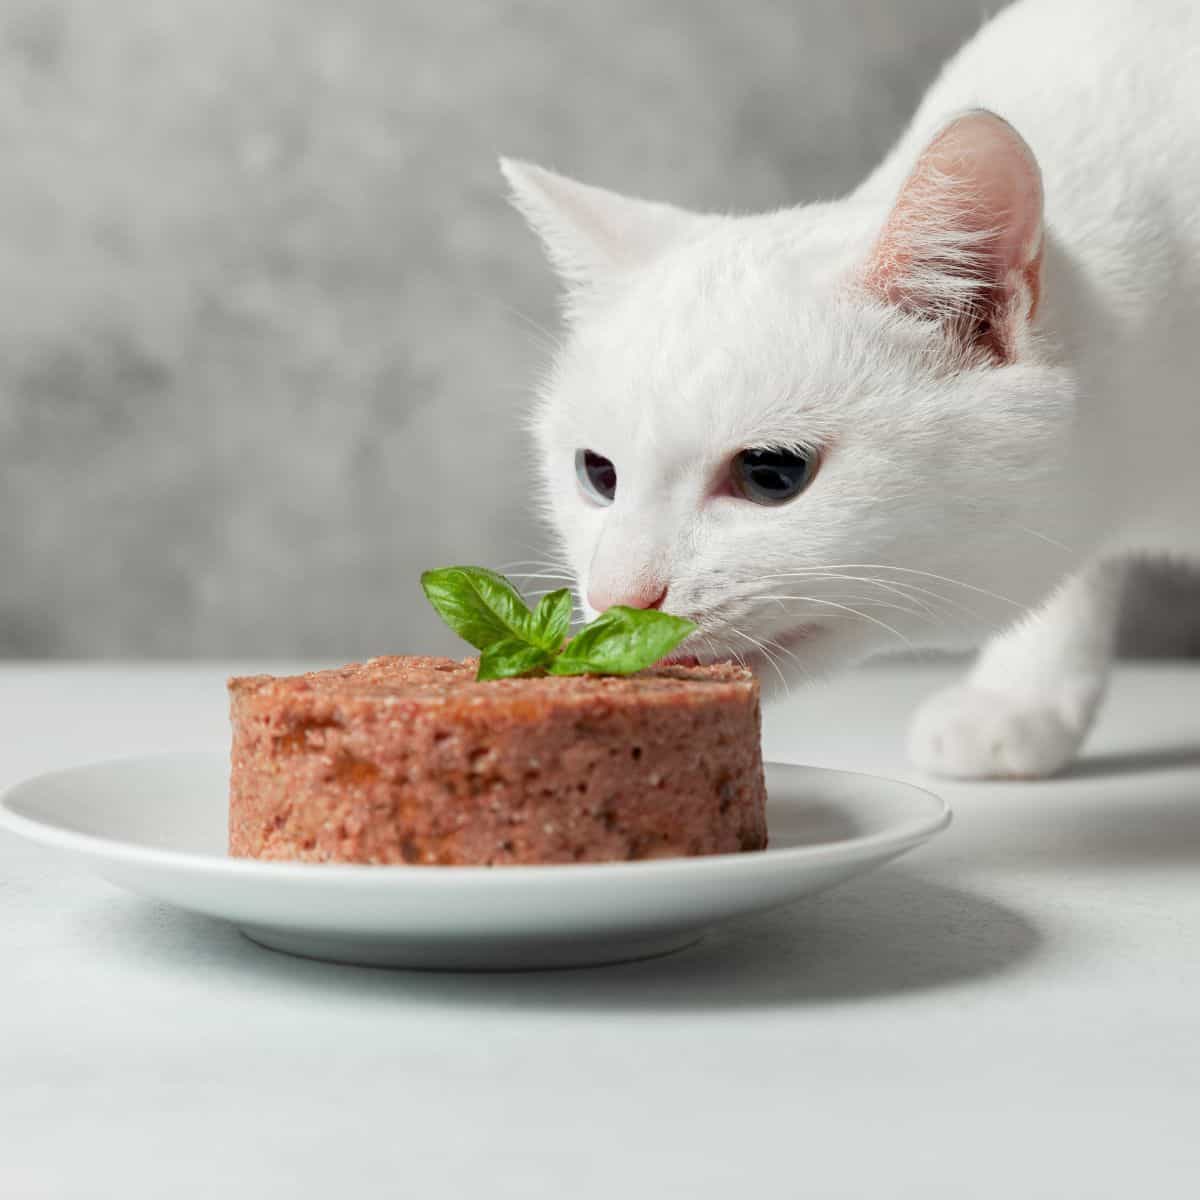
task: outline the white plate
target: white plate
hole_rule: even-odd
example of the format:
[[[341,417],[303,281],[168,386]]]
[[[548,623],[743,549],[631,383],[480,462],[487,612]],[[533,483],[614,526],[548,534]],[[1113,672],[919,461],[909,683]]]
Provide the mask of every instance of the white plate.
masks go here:
[[[949,809],[937,796],[900,782],[823,769],[775,764],[767,765],[769,849],[762,852],[626,863],[484,868],[263,863],[226,856],[228,760],[220,754],[174,754],[98,763],[46,774],[17,785],[0,797],[0,819],[16,832],[75,855],[106,879],[131,891],[235,923],[251,939],[274,949],[311,957],[363,964],[452,969],[508,969],[593,964],[661,954],[688,945],[717,922],[791,902],[864,872],[923,842],[949,823]]]

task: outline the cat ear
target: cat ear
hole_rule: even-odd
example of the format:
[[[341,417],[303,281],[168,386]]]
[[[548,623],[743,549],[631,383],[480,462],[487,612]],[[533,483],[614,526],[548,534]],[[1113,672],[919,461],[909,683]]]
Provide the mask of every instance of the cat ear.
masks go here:
[[[671,205],[637,199],[575,181],[528,162],[502,158],[499,165],[511,189],[512,202],[541,240],[552,264],[569,286],[588,288],[603,287],[658,255],[702,218]]]
[[[869,289],[890,303],[943,320],[970,348],[1003,363],[1015,359],[1024,323],[1033,317],[1038,300],[1043,242],[1041,173],[1031,150],[1012,126],[990,111],[973,110],[951,121],[929,144],[906,181],[876,245],[864,279]]]

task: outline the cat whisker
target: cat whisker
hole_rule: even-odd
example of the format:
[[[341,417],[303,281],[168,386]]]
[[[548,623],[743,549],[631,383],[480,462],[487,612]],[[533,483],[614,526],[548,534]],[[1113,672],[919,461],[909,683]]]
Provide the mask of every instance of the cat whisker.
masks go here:
[[[812,575],[812,579],[834,579],[842,581],[850,581],[878,588],[889,593],[896,595],[922,608],[932,616],[937,615],[930,605],[918,597],[910,594],[912,588],[905,588],[871,577],[841,573],[824,572]],[[916,589],[932,595],[936,595],[925,589]],[[767,580],[774,578],[767,576]]]
[[[944,620],[940,615],[923,609],[881,600],[868,596],[853,594],[835,593],[823,599],[832,602],[858,602],[871,608],[904,613],[921,620],[937,622]],[[794,601],[805,601],[813,599],[807,596],[777,595],[767,595],[754,598],[766,601],[781,602]]]
[[[544,543],[534,544],[516,536],[513,541],[522,549],[535,555],[546,555],[557,556],[554,561],[559,565],[565,565],[565,551],[555,543],[549,547]]]
[[[531,560],[516,560],[502,564],[497,569],[503,572],[514,571],[520,569],[552,570],[565,572],[570,570],[566,563],[550,560]]]
[[[479,291],[472,291],[467,293],[475,298],[493,304],[519,320],[536,336],[535,340],[541,348],[555,354],[559,354],[564,346],[560,335],[543,325],[529,314],[508,303]]]
[[[729,626],[729,631],[754,645],[762,654],[766,660],[775,670],[789,696],[790,696],[790,689],[785,676],[776,659],[763,643],[733,626]]]
[[[1073,553],[1072,548],[1066,544],[1044,533],[1025,526],[1017,525],[1014,528],[1046,543],[1067,553]]]
[[[954,610],[967,616],[973,621],[978,622],[984,620],[978,611],[956,599],[946,596],[935,590],[914,584],[906,580],[894,581],[886,581],[871,577],[859,577],[870,580],[872,585],[901,596],[907,596],[915,603],[919,603],[921,597],[925,597],[946,609]],[[938,612],[943,619],[949,619],[945,613]],[[938,611],[929,605],[931,611]]]
[[[808,596],[790,596],[782,598],[787,600],[802,601],[813,604],[831,607],[860,618],[874,624],[895,636],[909,648],[914,649],[913,644],[907,636],[893,626],[882,620],[849,606],[832,601]],[[774,597],[763,597],[763,599],[774,599]]]
[[[944,595],[939,591],[915,584],[905,580],[885,580],[872,576],[845,575],[845,579],[857,579],[874,587],[921,605],[943,617],[946,615],[933,607],[933,602],[942,607],[959,611],[978,621],[980,617],[977,611],[957,600]]]
[[[960,609],[978,619],[978,615],[960,603],[950,599],[933,590],[903,581],[887,581],[868,576],[828,572],[812,569],[799,572],[764,576],[755,581],[755,585],[771,582],[786,582],[791,579],[800,579],[816,581],[825,579],[856,582],[870,587],[874,587],[924,608],[932,615],[942,616],[923,596],[941,604]]]
[[[793,660],[797,667],[805,677],[806,680],[811,680],[812,674],[797,654],[777,640],[768,638],[765,642]]]
[[[840,578],[857,581],[871,587],[877,587],[886,592],[924,608],[939,620],[962,623],[968,620],[975,624],[985,623],[985,618],[975,609],[954,598],[948,597],[935,590],[914,584],[906,580],[888,581],[866,576],[838,575],[826,573],[798,576],[806,581],[828,578]],[[837,600],[843,597],[833,596]]]
[[[922,577],[935,580],[971,591],[1020,609],[1027,607],[1019,601],[979,586],[927,571],[896,566],[888,564],[854,563],[842,564],[831,564],[811,570],[854,570],[893,571]],[[793,573],[793,577],[801,577],[812,573],[806,569]]]
[[[528,600],[537,601],[550,594],[563,589],[554,587],[546,587],[546,588],[527,590],[523,594]],[[585,615],[582,605],[573,601],[572,606],[572,610],[573,618],[582,619]]]
[[[565,584],[570,584],[574,582],[573,577],[568,575],[551,572],[509,572],[509,579],[527,581],[550,580]]]
[[[888,589],[888,597],[895,597],[908,602],[904,604],[897,604],[894,599],[881,599],[877,596],[846,592],[833,592],[824,598],[836,601],[858,601],[880,608],[890,608],[896,611],[901,611],[926,620],[941,621],[946,619],[945,615],[936,611],[928,604],[917,597],[910,596],[901,591]],[[803,597],[782,596],[752,592],[745,598],[752,602],[761,599],[777,601]],[[869,584],[873,581],[857,578],[856,582]],[[813,576],[813,580],[821,580],[824,576]],[[765,577],[765,582],[771,581],[771,577]]]

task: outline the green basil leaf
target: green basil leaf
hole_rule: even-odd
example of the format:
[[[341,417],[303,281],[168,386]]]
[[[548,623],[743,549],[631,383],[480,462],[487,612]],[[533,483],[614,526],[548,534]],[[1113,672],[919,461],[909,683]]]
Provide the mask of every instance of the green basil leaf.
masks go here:
[[[571,595],[564,587],[544,596],[532,614],[514,587],[502,575],[484,568],[459,566],[427,571],[420,577],[424,593],[447,624],[482,653],[476,678],[486,680],[548,672],[559,675],[628,675],[652,665],[673,650],[697,628],[691,621],[656,610],[641,610],[618,605],[609,609],[564,645],[572,612]]]
[[[509,638],[493,642],[481,652],[476,680],[490,680],[525,675],[544,669],[550,665],[554,657],[551,652],[515,638]]]
[[[533,613],[530,637],[538,645],[549,651],[557,652],[561,647],[569,627],[572,611],[571,595],[568,589],[562,588],[543,596]]]
[[[465,640],[481,651],[497,641],[515,638],[527,643],[531,641],[530,632],[532,616],[519,594],[503,576],[487,569],[474,567],[449,567],[424,572],[421,577],[422,587],[427,597],[444,621]]]
[[[637,609],[615,605],[581,630],[566,646],[552,664],[551,673],[557,675],[601,674],[627,675],[650,666],[669,653],[697,628],[694,622],[653,609]]]

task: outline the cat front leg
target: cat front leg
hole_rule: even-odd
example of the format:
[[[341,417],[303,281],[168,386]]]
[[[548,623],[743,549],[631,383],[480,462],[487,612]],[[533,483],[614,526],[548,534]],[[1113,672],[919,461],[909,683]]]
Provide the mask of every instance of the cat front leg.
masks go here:
[[[1035,778],[1054,774],[1072,762],[1093,721],[1107,683],[1127,571],[1125,561],[1107,560],[1095,563],[1067,582],[1044,605],[1011,630],[987,643],[964,681],[931,696],[916,712],[908,739],[909,756],[918,767],[933,774],[958,778]]]

